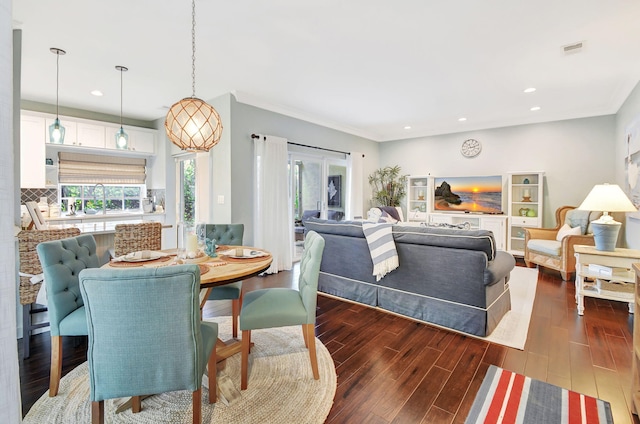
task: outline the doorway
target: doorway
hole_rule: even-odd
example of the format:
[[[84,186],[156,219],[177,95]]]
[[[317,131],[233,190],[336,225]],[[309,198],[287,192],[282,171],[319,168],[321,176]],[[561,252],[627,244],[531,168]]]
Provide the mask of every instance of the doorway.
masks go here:
[[[294,239],[292,244],[294,261],[299,261],[303,252],[304,238],[304,221],[310,218],[330,219],[340,221],[345,219],[347,176],[347,159],[330,158],[299,153],[290,153],[289,158],[290,186],[290,201],[294,219],[293,226]]]

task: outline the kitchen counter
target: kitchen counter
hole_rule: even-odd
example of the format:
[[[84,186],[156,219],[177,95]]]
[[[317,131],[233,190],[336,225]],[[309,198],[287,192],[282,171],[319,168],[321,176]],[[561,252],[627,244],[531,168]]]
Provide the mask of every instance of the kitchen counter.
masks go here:
[[[101,213],[93,214],[87,214],[79,213],[73,216],[63,215],[59,217],[45,218],[45,221],[51,224],[55,224],[69,222],[81,222],[83,223],[89,221],[93,222],[98,221],[108,222],[113,221],[126,221],[130,224],[129,220],[152,220],[157,221],[160,219],[164,220],[165,214],[163,213],[109,213],[105,215]]]
[[[146,222],[149,220],[135,219],[130,219],[128,220],[116,220],[99,222],[98,220],[94,220],[91,222],[83,222],[63,223],[55,224],[50,221],[48,228],[53,229],[76,228],[80,229],[81,233],[86,234],[98,235],[115,234],[115,226],[118,224],[136,224]],[[161,228],[171,228],[171,224],[163,224]]]

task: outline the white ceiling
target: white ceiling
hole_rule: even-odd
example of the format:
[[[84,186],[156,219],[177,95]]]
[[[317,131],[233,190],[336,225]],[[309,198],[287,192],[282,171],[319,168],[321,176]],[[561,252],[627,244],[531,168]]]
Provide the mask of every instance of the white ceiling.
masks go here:
[[[320,0],[248,0],[240,1],[196,0],[196,95],[206,100],[231,92],[244,102],[379,141],[616,113],[640,78],[640,1],[636,0],[454,0]],[[67,0],[63,1],[15,0],[13,4],[14,28],[22,28],[22,99],[55,104],[55,56],[48,49],[56,46],[68,52],[60,58],[60,105],[116,115],[120,112],[120,77],[116,64],[130,68],[124,75],[124,116],[144,120],[160,119],[174,102],[191,95],[191,2],[187,0]],[[565,55],[561,47],[580,41],[585,42],[581,53]],[[100,98],[89,93],[96,88],[106,93]],[[522,92],[530,85],[538,90],[530,95]],[[530,111],[531,106],[541,106],[538,112]]]

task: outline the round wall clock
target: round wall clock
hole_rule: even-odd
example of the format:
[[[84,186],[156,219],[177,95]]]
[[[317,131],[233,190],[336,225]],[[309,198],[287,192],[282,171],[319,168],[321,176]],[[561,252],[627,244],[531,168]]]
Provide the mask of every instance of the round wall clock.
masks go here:
[[[467,139],[462,143],[461,150],[462,155],[469,158],[477,156],[481,151],[481,144],[478,140],[472,139]]]

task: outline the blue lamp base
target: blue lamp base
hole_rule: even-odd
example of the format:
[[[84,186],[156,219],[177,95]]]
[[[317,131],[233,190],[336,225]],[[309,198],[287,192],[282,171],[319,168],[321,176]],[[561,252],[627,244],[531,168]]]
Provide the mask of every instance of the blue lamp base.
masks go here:
[[[621,227],[621,223],[614,221],[609,221],[609,223],[599,223],[595,221],[591,223],[593,231],[596,250],[605,251],[614,251],[617,243],[618,234]]]

